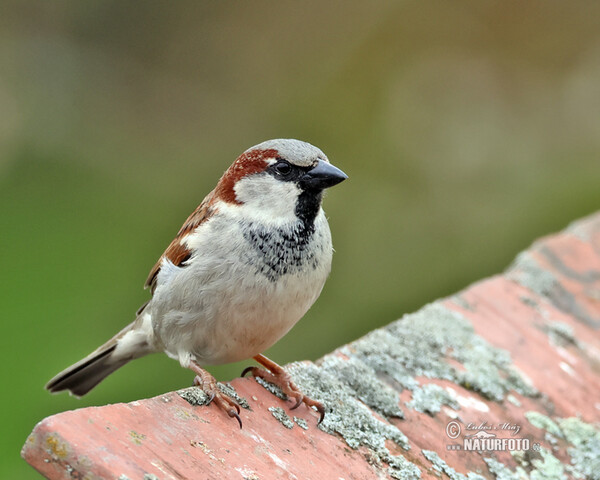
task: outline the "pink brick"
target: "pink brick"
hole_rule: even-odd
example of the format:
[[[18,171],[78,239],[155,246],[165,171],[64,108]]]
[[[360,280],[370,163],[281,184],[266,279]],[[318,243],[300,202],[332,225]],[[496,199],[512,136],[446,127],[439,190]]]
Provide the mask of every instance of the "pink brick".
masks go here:
[[[243,429],[214,406],[193,406],[174,392],[141,401],[65,412],[40,421],[21,450],[24,459],[49,479],[249,479],[328,479],[431,478],[472,473],[495,479],[499,469],[540,473],[550,465],[568,478],[573,467],[578,475],[594,476],[593,461],[600,462],[600,451],[588,450],[573,435],[588,435],[589,444],[600,440],[600,359],[600,213],[569,226],[565,232],[539,240],[513,264],[505,274],[487,279],[336,350],[315,364],[294,364],[287,367],[299,384],[317,399],[327,402],[328,412],[322,429],[316,427],[317,415],[303,406],[295,410],[251,379],[235,379],[231,384],[249,403],[252,410],[242,410]],[[448,450],[452,441],[445,432],[450,421],[458,422],[464,436],[468,423],[511,424],[520,426],[518,437],[529,439],[545,451],[529,450],[522,465],[507,451],[484,453]],[[289,416],[288,428],[269,410],[278,406]],[[481,349],[481,366],[467,355],[471,349]],[[547,434],[558,424],[562,430],[552,438]],[[435,404],[437,393],[445,400]]]

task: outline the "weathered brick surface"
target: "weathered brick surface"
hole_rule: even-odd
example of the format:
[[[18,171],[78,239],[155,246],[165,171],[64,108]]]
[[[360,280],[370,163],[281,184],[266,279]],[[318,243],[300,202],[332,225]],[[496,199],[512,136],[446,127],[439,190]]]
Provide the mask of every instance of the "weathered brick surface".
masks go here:
[[[456,295],[430,305],[329,354],[314,364],[306,362],[289,365],[288,369],[304,391],[327,405],[329,411],[320,429],[316,427],[316,414],[303,407],[291,412],[288,405],[251,379],[236,379],[231,384],[248,402],[251,410],[242,410],[243,430],[214,406],[194,406],[175,392],[136,402],[65,412],[41,421],[23,446],[22,456],[47,478],[178,479],[238,478],[243,479],[494,478],[600,478],[600,221],[600,213],[573,224],[562,233],[540,240],[519,256],[505,274],[481,281]],[[468,451],[452,449],[465,446],[464,438],[482,431],[497,439],[527,439],[531,445],[527,451]],[[183,396],[199,395],[195,389],[187,389]]]

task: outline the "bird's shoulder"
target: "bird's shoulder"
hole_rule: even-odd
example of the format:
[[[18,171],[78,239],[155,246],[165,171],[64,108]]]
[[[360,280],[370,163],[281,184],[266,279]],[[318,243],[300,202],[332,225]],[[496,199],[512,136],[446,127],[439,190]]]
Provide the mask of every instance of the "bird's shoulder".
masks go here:
[[[161,269],[162,264],[165,259],[175,266],[179,266],[189,259],[192,253],[186,243],[187,238],[201,225],[207,221],[215,214],[216,210],[215,205],[216,202],[214,190],[209,193],[198,207],[191,213],[182,226],[173,240],[169,245],[153,267],[150,272],[145,283],[145,287],[150,289],[153,294],[156,287],[157,277]]]

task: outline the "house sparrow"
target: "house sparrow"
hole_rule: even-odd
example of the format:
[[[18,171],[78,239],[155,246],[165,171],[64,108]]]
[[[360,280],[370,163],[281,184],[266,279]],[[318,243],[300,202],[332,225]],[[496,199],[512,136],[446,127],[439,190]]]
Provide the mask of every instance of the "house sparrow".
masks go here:
[[[307,143],[291,139],[278,139],[264,142],[245,151],[226,171],[215,188],[188,218],[149,274],[145,286],[150,288],[153,297],[137,311],[135,320],[102,346],[52,379],[45,387],[52,392],[67,390],[78,397],[84,395],[110,374],[131,360],[160,350],[196,374],[194,382],[202,388],[212,401],[241,424],[237,402],[220,392],[214,377],[201,366],[228,363],[253,358],[267,369],[252,367],[244,370],[279,386],[295,402],[294,409],[303,403],[318,410],[323,418],[325,412],[323,405],[303,395],[283,368],[261,354],[288,332],[318,298],[330,270],[333,251],[329,226],[321,206],[324,189],[336,185],[348,177],[331,164],[321,150]]]

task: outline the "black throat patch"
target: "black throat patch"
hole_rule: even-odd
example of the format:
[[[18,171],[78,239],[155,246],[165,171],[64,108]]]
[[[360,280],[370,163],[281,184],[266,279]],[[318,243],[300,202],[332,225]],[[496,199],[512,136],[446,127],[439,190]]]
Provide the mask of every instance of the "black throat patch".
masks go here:
[[[314,221],[321,207],[323,192],[319,191],[303,190],[298,198],[295,209],[295,213],[299,220],[308,227],[311,226],[314,230]]]
[[[275,229],[267,229],[261,225],[252,224],[244,233],[244,237],[252,248],[253,252],[249,252],[245,259],[256,268],[258,273],[265,275],[270,281],[274,282],[283,275],[296,273],[306,268],[316,269],[318,265],[316,258],[315,244],[311,245],[315,236],[314,218],[310,224],[300,221],[292,225]]]

